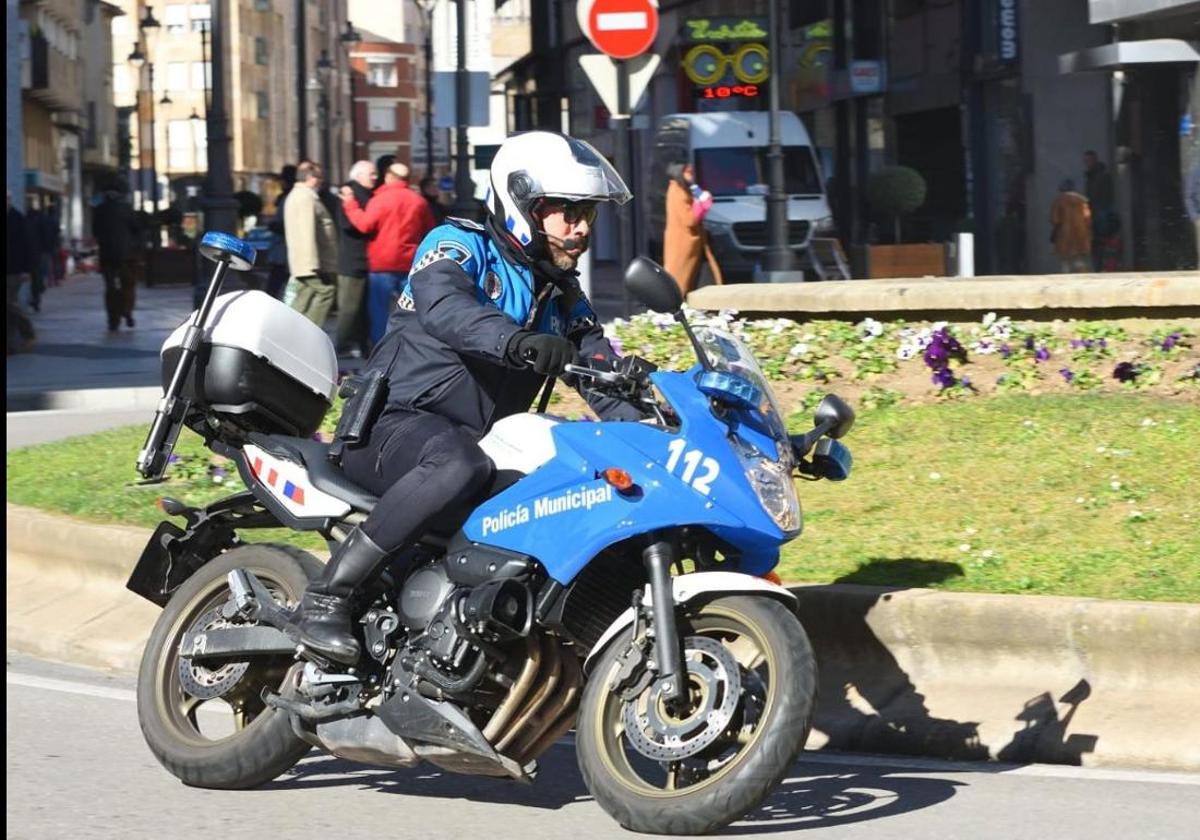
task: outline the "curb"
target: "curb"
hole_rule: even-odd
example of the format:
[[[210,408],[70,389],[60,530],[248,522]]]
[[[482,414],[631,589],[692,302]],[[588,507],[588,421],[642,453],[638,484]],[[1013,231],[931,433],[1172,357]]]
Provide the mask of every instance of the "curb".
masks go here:
[[[808,748],[935,756],[945,758],[1200,771],[1200,604],[1150,603],[1059,597],[969,594],[847,585],[803,585],[792,587],[800,602],[798,611],[816,650],[821,676],[820,703]],[[142,528],[96,524],[7,504],[7,643],[10,650],[56,660],[129,671],[135,670],[159,609],[125,590],[123,584],[151,532]]]
[[[1196,317],[1200,312],[1200,275],[1193,271],[1062,275],[994,276],[971,278],[944,277],[767,284],[739,284],[705,287],[688,294],[688,305],[703,310],[733,309],[742,312],[781,313],[831,316],[840,313],[865,313],[880,317],[919,312],[962,314],[993,311],[1000,313],[1042,318],[1052,315],[1068,318],[1103,312],[1102,317]]]
[[[49,410],[77,410],[98,411],[119,409],[155,411],[164,391],[161,386],[154,386],[64,390],[10,390],[6,392],[6,412],[17,412]]]

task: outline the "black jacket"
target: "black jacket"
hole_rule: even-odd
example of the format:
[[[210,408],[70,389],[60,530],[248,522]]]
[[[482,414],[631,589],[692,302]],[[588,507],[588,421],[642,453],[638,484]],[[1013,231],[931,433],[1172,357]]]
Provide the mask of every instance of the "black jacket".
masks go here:
[[[350,221],[344,212],[342,202],[337,201],[335,217],[339,232],[338,273],[356,278],[366,278],[368,274],[366,246],[369,235],[361,233]],[[365,208],[373,192],[355,181],[345,184],[351,188],[360,207]]]
[[[133,256],[135,245],[135,238],[139,232],[139,227],[132,207],[117,193],[109,192],[95,209],[93,219],[93,231],[98,247],[100,260],[104,262],[121,262]]]
[[[397,308],[389,320],[388,331],[371,354],[367,367],[384,371],[389,383],[388,406],[420,409],[446,417],[481,439],[496,421],[513,414],[527,412],[546,379],[509,357],[507,343],[522,327],[488,300],[481,301],[478,291],[484,278],[471,277],[455,260],[442,259],[421,268],[420,292],[413,295],[413,309]],[[564,333],[579,349],[581,358],[614,361],[617,357],[593,314],[589,318],[560,319],[567,324]],[[525,266],[532,269],[536,290],[548,292],[540,307],[563,307],[564,302],[582,297],[574,272],[561,272],[543,263]],[[610,420],[638,420],[644,415],[629,403],[579,390],[600,417]],[[568,379],[568,383],[579,389],[580,384]]]
[[[30,234],[26,216],[14,207],[9,207],[7,211],[6,225],[7,231],[6,272],[9,275],[28,273],[32,270],[33,260],[33,238]]]

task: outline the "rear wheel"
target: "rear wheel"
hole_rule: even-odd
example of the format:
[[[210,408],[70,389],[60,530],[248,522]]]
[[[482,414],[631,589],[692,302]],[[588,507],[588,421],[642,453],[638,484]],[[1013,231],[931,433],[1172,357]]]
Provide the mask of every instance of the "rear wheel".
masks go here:
[[[633,696],[610,689],[629,641],[628,633],[602,653],[586,686],[580,710],[577,743],[579,765],[586,785],[599,804],[625,828],[648,833],[684,835],[707,834],[730,824],[761,803],[778,784],[801,751],[810,729],[816,698],[816,666],[811,646],[797,618],[781,602],[761,597],[731,596],[715,600],[691,611],[679,622],[688,674],[689,696],[678,706],[666,705],[653,684]]]
[[[294,662],[291,656],[252,657],[245,661],[195,663],[179,656],[180,642],[187,633],[228,624],[219,611],[230,595],[226,579],[229,572],[239,568],[250,570],[270,590],[279,604],[297,604],[310,578],[320,572],[320,562],[303,551],[284,546],[255,544],[240,546],[202,566],[172,596],[150,635],[140,666],[137,690],[139,724],[149,748],[163,765],[186,784],[207,788],[238,789],[260,786],[292,767],[311,747],[293,733],[287,714],[266,706],[261,697],[264,687],[277,691],[293,677]]]

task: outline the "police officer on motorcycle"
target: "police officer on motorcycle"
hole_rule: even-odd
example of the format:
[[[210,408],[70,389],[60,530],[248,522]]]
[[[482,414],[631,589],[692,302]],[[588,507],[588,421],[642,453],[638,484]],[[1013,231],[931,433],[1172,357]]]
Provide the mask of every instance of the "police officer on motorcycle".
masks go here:
[[[428,234],[419,247],[388,331],[370,357],[366,370],[381,372],[388,384],[386,405],[361,445],[347,447],[341,463],[347,476],[380,498],[368,517],[335,550],[323,573],[307,585],[292,635],[312,651],[347,665],[357,661],[360,648],[351,630],[351,596],[391,554],[413,542],[441,519],[461,518],[491,478],[494,466],[477,443],[497,420],[527,410],[546,378],[563,375],[565,365],[584,359],[610,365],[616,357],[577,281],[576,263],[589,244],[599,202],[625,203],[632,197],[619,175],[591,145],[564,135],[538,131],[511,136],[497,152],[491,170],[485,224],[451,218]],[[582,392],[603,419],[640,419],[639,410],[614,398]]]

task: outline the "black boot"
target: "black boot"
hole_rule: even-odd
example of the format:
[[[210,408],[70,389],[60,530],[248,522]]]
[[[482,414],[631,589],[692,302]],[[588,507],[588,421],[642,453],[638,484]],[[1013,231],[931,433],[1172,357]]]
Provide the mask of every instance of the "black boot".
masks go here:
[[[343,543],[339,545],[320,576],[310,582],[304,594],[290,635],[311,650],[343,664],[352,665],[359,661],[360,647],[351,629],[350,597],[388,555],[359,528],[355,528]]]

